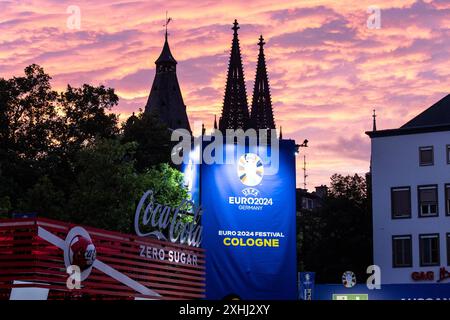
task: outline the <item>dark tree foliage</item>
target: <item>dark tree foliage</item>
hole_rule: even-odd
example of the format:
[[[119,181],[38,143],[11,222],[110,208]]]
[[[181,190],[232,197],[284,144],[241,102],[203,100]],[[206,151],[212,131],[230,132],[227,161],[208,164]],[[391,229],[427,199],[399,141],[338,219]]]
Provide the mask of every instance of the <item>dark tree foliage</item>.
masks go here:
[[[122,140],[124,143],[133,142],[137,142],[137,147],[135,155],[137,170],[142,171],[152,166],[162,163],[170,163],[170,157],[171,148],[170,139],[170,133],[166,125],[159,120],[158,116],[154,113],[146,113],[140,112],[137,116],[133,115],[127,120],[123,126],[123,136]]]
[[[103,140],[84,149],[78,154],[75,164],[77,174],[72,186],[72,191],[69,198],[68,206],[69,212],[73,213],[69,219],[73,222],[96,226],[110,230],[119,230],[128,233],[132,231],[133,219],[137,203],[145,191],[152,189],[156,194],[156,199],[159,203],[172,204],[178,204],[187,197],[187,192],[183,185],[182,174],[166,165],[161,165],[156,168],[148,169],[141,173],[137,173],[134,167],[133,155],[137,147],[137,143],[128,143],[122,144],[117,140]]]
[[[21,77],[14,77],[10,79],[0,79],[0,187],[0,203],[3,203],[3,210],[4,214],[17,207],[19,197],[24,195],[27,190],[32,187],[43,174],[42,166],[52,147],[53,141],[57,141],[57,128],[60,124],[56,109],[57,93],[51,89],[49,76],[38,65],[31,65],[25,69],[25,75]]]
[[[32,190],[42,189],[42,186],[53,187],[65,194],[69,193],[71,183],[76,175],[72,163],[80,149],[95,141],[96,137],[113,138],[119,133],[117,116],[106,113],[117,104],[118,98],[113,89],[106,89],[102,86],[96,87],[85,85],[81,88],[73,88],[69,86],[65,92],[59,93],[51,89],[50,78],[39,65],[32,65],[24,69],[26,75],[9,79],[0,79],[0,107],[1,111],[0,136],[0,202],[9,203],[9,210],[25,210],[42,211],[24,206],[27,202],[23,200]],[[48,209],[43,198],[41,209]]]
[[[96,87],[85,84],[80,88],[74,88],[69,85],[66,90],[60,96],[59,100],[63,114],[62,119],[64,126],[62,127],[60,139],[63,146],[76,149],[93,142],[97,138],[112,138],[116,137],[119,131],[117,126],[118,122],[118,116],[112,113],[107,114],[105,110],[110,110],[118,104],[118,98],[113,89],[102,86]]]
[[[0,78],[0,217],[8,217],[14,212],[34,212],[39,215],[128,232],[137,199],[149,188],[165,189],[158,195],[164,199],[166,190],[173,192],[169,200],[181,200],[186,196],[179,172],[167,166],[159,166],[163,162],[170,160],[169,137],[167,130],[155,119],[142,114],[127,121],[122,137],[118,123],[118,116],[110,111],[119,101],[113,89],[85,84],[78,88],[68,85],[65,91],[59,93],[51,89],[50,78],[39,65],[31,65],[25,69],[25,75],[8,79]],[[153,177],[158,177],[158,185]],[[161,180],[161,174],[167,178]]]
[[[372,221],[370,203],[367,192],[366,180],[359,175],[345,176],[336,174],[331,177],[330,192],[324,202],[324,206],[316,211],[303,212],[297,221],[298,259],[300,271],[316,271],[318,283],[341,283],[341,276],[346,271],[352,271],[356,274],[358,282],[365,282],[367,278],[366,269],[372,262]]]
[[[58,120],[56,105],[58,95],[55,91],[51,90],[50,81],[50,76],[46,74],[42,68],[36,65],[31,65],[25,69],[25,76],[21,77],[14,77],[8,80],[0,79],[0,107],[1,115],[0,138],[0,145],[3,152],[13,150],[19,158],[36,159],[46,156],[53,141],[58,139],[57,134]]]

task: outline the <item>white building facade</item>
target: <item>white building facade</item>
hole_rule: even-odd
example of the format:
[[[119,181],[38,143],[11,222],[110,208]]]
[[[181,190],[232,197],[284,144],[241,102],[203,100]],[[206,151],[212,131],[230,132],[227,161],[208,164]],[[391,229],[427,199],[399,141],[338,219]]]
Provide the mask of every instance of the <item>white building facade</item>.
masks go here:
[[[399,129],[366,132],[371,138],[371,159],[373,218],[373,236],[374,264],[380,266],[382,284],[429,283],[450,283],[450,94]]]

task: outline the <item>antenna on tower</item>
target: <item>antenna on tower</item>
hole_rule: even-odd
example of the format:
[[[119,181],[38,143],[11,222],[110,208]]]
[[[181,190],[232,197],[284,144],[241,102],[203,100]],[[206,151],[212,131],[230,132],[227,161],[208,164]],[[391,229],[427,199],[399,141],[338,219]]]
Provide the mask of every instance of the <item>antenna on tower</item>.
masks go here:
[[[373,126],[372,131],[377,131],[376,120],[377,114],[376,116],[376,111],[377,110],[373,109],[373,116],[372,114],[373,122]]]
[[[303,171],[304,175],[304,183],[303,183],[305,191],[307,188],[307,178],[308,176],[306,172],[307,168],[306,170],[306,155],[304,155]]]

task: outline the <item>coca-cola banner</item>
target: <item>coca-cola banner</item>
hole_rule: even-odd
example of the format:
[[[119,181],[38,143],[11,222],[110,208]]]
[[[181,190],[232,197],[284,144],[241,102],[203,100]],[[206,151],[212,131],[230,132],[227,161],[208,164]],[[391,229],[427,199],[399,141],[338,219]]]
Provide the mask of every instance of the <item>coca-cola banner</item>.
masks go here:
[[[245,299],[296,299],[297,295],[296,281],[295,178],[295,142],[291,140],[281,140],[279,144],[268,146],[260,146],[242,148],[234,144],[225,145],[224,154],[236,154],[236,161],[201,165],[201,194],[203,237],[202,247],[206,249],[206,295],[208,299],[238,298]]]

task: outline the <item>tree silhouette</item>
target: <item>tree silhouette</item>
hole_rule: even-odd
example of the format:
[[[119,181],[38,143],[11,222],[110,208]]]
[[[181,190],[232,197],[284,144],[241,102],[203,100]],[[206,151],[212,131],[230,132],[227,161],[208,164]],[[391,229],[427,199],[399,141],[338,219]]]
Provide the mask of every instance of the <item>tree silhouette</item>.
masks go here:
[[[136,163],[136,168],[141,172],[148,168],[161,163],[170,163],[170,157],[171,146],[170,139],[170,134],[166,125],[160,121],[158,115],[154,113],[148,113],[140,112],[137,116],[131,115],[123,126],[123,136],[122,140],[124,143],[131,142],[137,142],[137,147],[135,155]]]
[[[166,166],[158,166],[170,160],[170,138],[168,130],[154,115],[141,114],[129,118],[124,125],[123,135],[118,125],[118,116],[111,112],[119,100],[113,89],[85,84],[78,88],[69,85],[62,93],[52,90],[50,82],[51,78],[40,66],[34,64],[25,68],[24,75],[7,79],[0,78],[0,217],[9,216],[11,212],[35,212],[41,215],[81,223],[86,223],[115,230],[129,231],[130,218],[137,198],[148,188],[156,186],[163,190],[161,196],[170,191],[177,200],[186,196],[179,172]],[[173,179],[163,179],[158,186],[152,177],[162,175],[177,176],[175,184]]]
[[[372,222],[365,178],[358,175],[344,176],[336,174],[331,177],[330,191],[324,202],[323,207],[316,211],[303,212],[297,220],[298,265],[300,271],[317,271],[317,281],[323,283],[340,283],[342,273],[349,270],[354,272],[360,281],[367,278],[366,269],[372,262]]]

